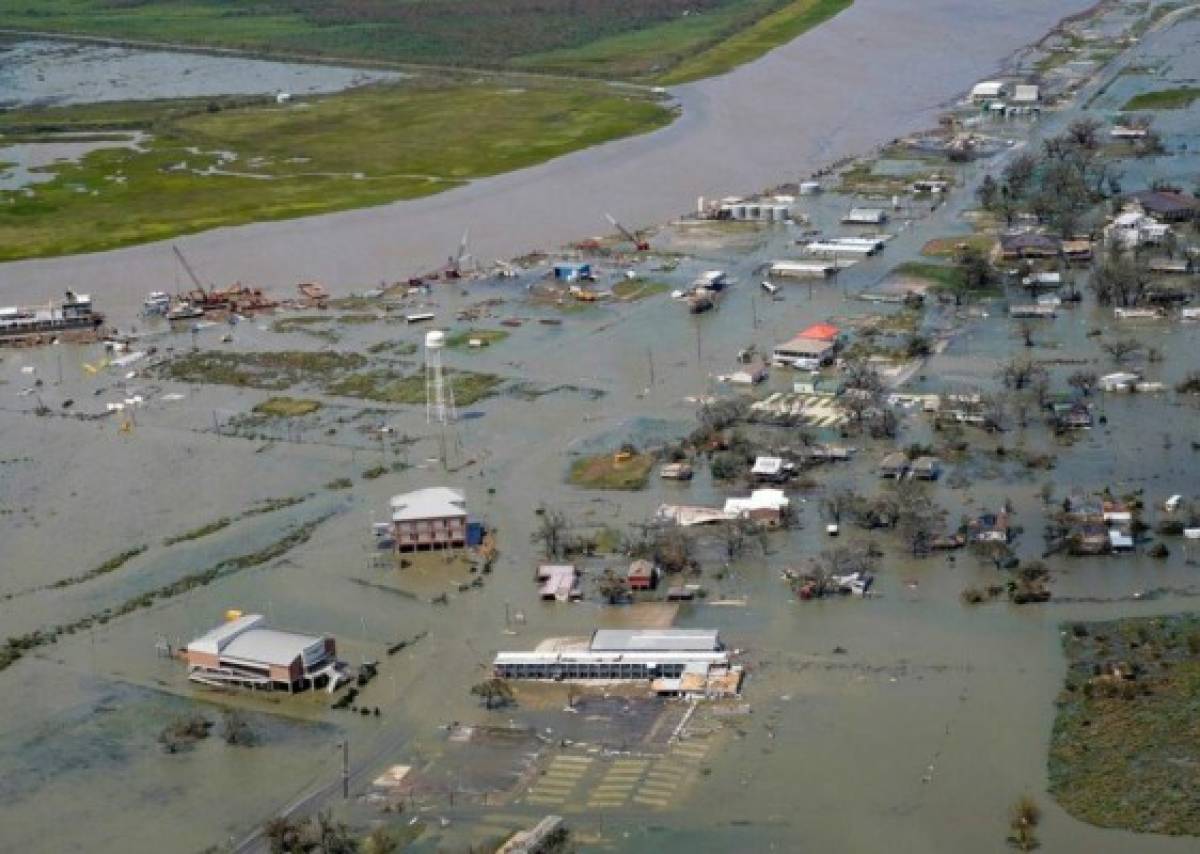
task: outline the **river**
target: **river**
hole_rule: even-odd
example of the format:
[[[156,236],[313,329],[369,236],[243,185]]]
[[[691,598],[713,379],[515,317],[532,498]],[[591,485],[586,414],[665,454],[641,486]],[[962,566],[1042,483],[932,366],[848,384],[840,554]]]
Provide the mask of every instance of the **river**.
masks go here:
[[[606,210],[632,226],[646,226],[691,209],[698,197],[743,193],[797,178],[842,155],[862,152],[901,133],[927,126],[938,107],[1002,65],[1013,52],[1044,35],[1059,19],[1088,7],[1087,0],[1018,0],[990,5],[961,0],[857,0],[852,7],[829,22],[726,76],[677,87],[684,115],[667,129],[571,154],[536,167],[491,178],[434,197],[304,219],[220,229],[181,239],[189,256],[211,282],[240,281],[289,290],[298,281],[320,280],[337,292],[403,278],[438,266],[456,247],[464,229],[471,229],[471,252],[484,263],[608,230]],[[117,319],[129,319],[147,291],[166,287],[175,280],[174,260],[167,243],[153,243],[109,252],[0,265],[0,297],[13,302],[43,300],[69,286],[90,290]]]

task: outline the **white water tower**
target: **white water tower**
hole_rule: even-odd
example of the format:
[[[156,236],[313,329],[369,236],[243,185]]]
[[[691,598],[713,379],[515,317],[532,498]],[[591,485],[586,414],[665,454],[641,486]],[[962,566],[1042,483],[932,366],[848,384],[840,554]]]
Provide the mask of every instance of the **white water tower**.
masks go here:
[[[427,333],[425,337],[425,355],[427,418],[428,423],[436,422],[445,425],[456,418],[452,385],[446,381],[441,357],[445,346],[445,332],[434,330]]]

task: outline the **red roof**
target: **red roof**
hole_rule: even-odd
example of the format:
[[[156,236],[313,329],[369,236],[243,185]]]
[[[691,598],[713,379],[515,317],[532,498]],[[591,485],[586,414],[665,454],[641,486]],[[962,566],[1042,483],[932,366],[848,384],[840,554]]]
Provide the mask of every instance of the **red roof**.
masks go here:
[[[840,330],[835,326],[825,323],[818,323],[810,326],[799,333],[797,337],[825,341],[832,341],[837,339],[840,334]]]

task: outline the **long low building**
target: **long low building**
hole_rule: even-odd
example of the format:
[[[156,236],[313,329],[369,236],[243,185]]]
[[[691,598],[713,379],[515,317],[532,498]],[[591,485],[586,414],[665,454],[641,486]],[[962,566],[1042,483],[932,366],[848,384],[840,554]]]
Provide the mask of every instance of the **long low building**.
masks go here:
[[[212,629],[189,643],[185,650],[190,680],[216,686],[232,686],[292,692],[325,686],[331,691],[348,678],[341,663],[336,660],[336,645],[333,637],[306,635],[266,627],[263,615],[250,614],[236,617]]]
[[[530,652],[498,652],[493,664],[494,676],[504,679],[573,681],[607,680],[612,681],[631,681],[681,678],[685,672],[701,672],[706,674],[715,669],[729,669],[730,655],[721,642],[717,630],[655,629],[651,630],[596,630],[588,642],[544,644]]]

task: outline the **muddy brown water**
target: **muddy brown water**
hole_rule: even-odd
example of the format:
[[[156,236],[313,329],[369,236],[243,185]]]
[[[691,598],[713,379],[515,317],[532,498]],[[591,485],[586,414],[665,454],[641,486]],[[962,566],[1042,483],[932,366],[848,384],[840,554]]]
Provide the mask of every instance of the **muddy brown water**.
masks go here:
[[[471,761],[469,747],[449,744],[443,726],[456,722],[537,727],[549,740],[576,729],[545,707],[484,712],[468,693],[495,651],[629,621],[625,609],[536,602],[533,505],[561,506],[579,525],[629,525],[665,501],[710,502],[730,492],[701,472],[690,486],[653,480],[643,493],[590,493],[562,481],[572,453],[684,433],[695,420],[691,396],[720,391],[711,377],[732,370],[735,352],[752,342],[766,348],[809,322],[881,311],[843,296],[871,287],[929,237],[958,229],[959,199],[901,233],[881,258],[861,264],[830,286],[786,285],[781,302],[765,300],[753,271],[763,260],[788,254],[792,233],[772,228],[736,252],[713,245],[660,277],[677,287],[705,267],[726,267],[738,281],[718,311],[694,318],[666,296],[561,314],[561,327],[529,322],[482,352],[448,351],[445,362],[535,384],[601,389],[602,397],[565,390],[532,400],[504,395],[476,404],[448,439],[453,473],[430,461],[442,444],[418,407],[383,407],[367,417],[419,440],[400,451],[331,419],[299,432],[278,427],[275,441],[218,436],[211,425],[248,410],[271,392],[133,379],[110,367],[93,375],[100,348],[57,347],[0,353],[0,598],[2,637],[76,619],[275,540],[290,526],[332,512],[309,543],[277,560],[44,647],[0,675],[0,847],[13,850],[187,851],[240,838],[267,814],[338,778],[340,739],[350,739],[356,793],[387,764],[411,764],[435,780],[455,780],[455,762]],[[1031,791],[1047,812],[1039,833],[1047,850],[1074,852],[1191,852],[1195,841],[1099,830],[1065,816],[1046,796],[1045,750],[1063,672],[1059,623],[1195,608],[1200,575],[1178,539],[1165,562],[1144,556],[1053,561],[1055,601],[1044,607],[961,606],[961,589],[1003,579],[970,555],[910,561],[888,540],[876,598],[801,604],[788,594],[779,574],[827,546],[813,493],[801,493],[801,528],[769,538],[767,554],[749,553],[718,579],[711,561],[702,580],[717,599],[745,600],[745,605],[685,604],[675,624],[718,627],[752,668],[745,695],[753,710],[704,761],[710,773],[665,808],[566,813],[572,822],[626,851],[1002,851],[1009,803]],[[1009,433],[1005,443],[1058,453],[1058,468],[1032,474],[997,458],[971,465],[967,484],[936,489],[951,521],[1012,499],[1022,528],[1017,553],[1035,558],[1041,551],[1041,483],[1052,479],[1056,491],[1145,488],[1148,504],[1193,488],[1197,418],[1190,403],[1166,397],[1099,397],[1107,421],[1062,450],[1040,429]],[[324,694],[293,698],[220,697],[188,686],[178,663],[155,655],[156,640],[184,641],[218,621],[227,607],[261,611],[282,627],[335,634],[345,660],[383,662],[359,702],[382,710],[380,719],[330,711]],[[447,585],[448,605],[431,606],[428,572],[412,598],[379,589],[406,584],[402,574],[375,563],[370,528],[394,493],[440,482],[463,487],[473,510],[497,529],[502,556],[480,590]],[[992,384],[995,366],[1019,343],[996,302],[983,317],[948,319],[963,330],[913,381],[919,389],[954,382]],[[222,703],[244,708],[265,737],[257,748],[232,748],[215,736],[182,755],[164,755],[155,737],[173,717],[195,707],[218,719]],[[1118,329],[1110,312],[1087,302],[1038,328],[1038,358],[1079,357],[1108,368],[1087,331]],[[422,815],[437,826],[423,848],[479,842],[476,826],[514,818],[532,824],[543,810],[519,803],[496,809],[440,807]],[[526,304],[522,280],[440,290],[430,298],[441,322],[486,296],[507,300],[482,327],[509,316],[560,316],[554,308]],[[1169,353],[1148,375],[1172,382],[1192,366],[1198,328],[1163,322],[1133,333]],[[199,347],[323,347],[311,337],[270,333],[265,320],[239,323],[226,345],[219,326],[196,333]],[[137,392],[149,400],[123,433],[116,418],[88,421],[29,415],[37,401],[92,410]],[[270,498],[313,493],[299,506],[237,521],[219,533],[166,549],[161,540]],[[339,347],[360,351],[383,339],[420,340],[423,328],[341,325]],[[86,571],[110,556],[141,543],[148,551],[109,576],[60,590],[25,592]],[[815,476],[873,491],[879,446],[869,446],[853,463]],[[505,780],[514,760],[480,753],[481,778]],[[830,197],[811,207],[819,226],[829,227],[846,200]],[[361,472],[400,458],[413,467],[369,481]],[[910,412],[902,441],[928,441],[928,428]],[[429,635],[390,658],[386,645],[423,632]],[[193,338],[179,333],[155,342],[186,351]],[[354,481],[349,491],[325,488],[339,476]],[[786,390],[791,377],[777,371],[770,387]],[[1158,587],[1187,592],[1133,599]],[[995,441],[967,431],[969,441],[989,449]]]
[[[859,0],[829,22],[726,76],[676,88],[683,118],[658,132],[589,149],[529,169],[481,181],[435,197],[328,216],[218,230],[183,239],[182,244],[205,278],[214,282],[240,280],[289,290],[299,281],[320,280],[340,290],[399,279],[438,267],[456,248],[464,229],[471,229],[471,252],[484,263],[607,231],[606,210],[633,227],[652,224],[693,209],[697,198],[743,193],[795,179],[843,155],[862,152],[901,133],[929,125],[937,107],[996,70],[1015,50],[1038,38],[1064,16],[1086,8],[1087,0],[1019,0],[998,5],[956,1]],[[157,243],[102,254],[0,265],[0,295],[9,300],[45,299],[69,282],[90,287],[107,307],[129,317],[149,290],[168,289],[177,276],[168,243]]]

